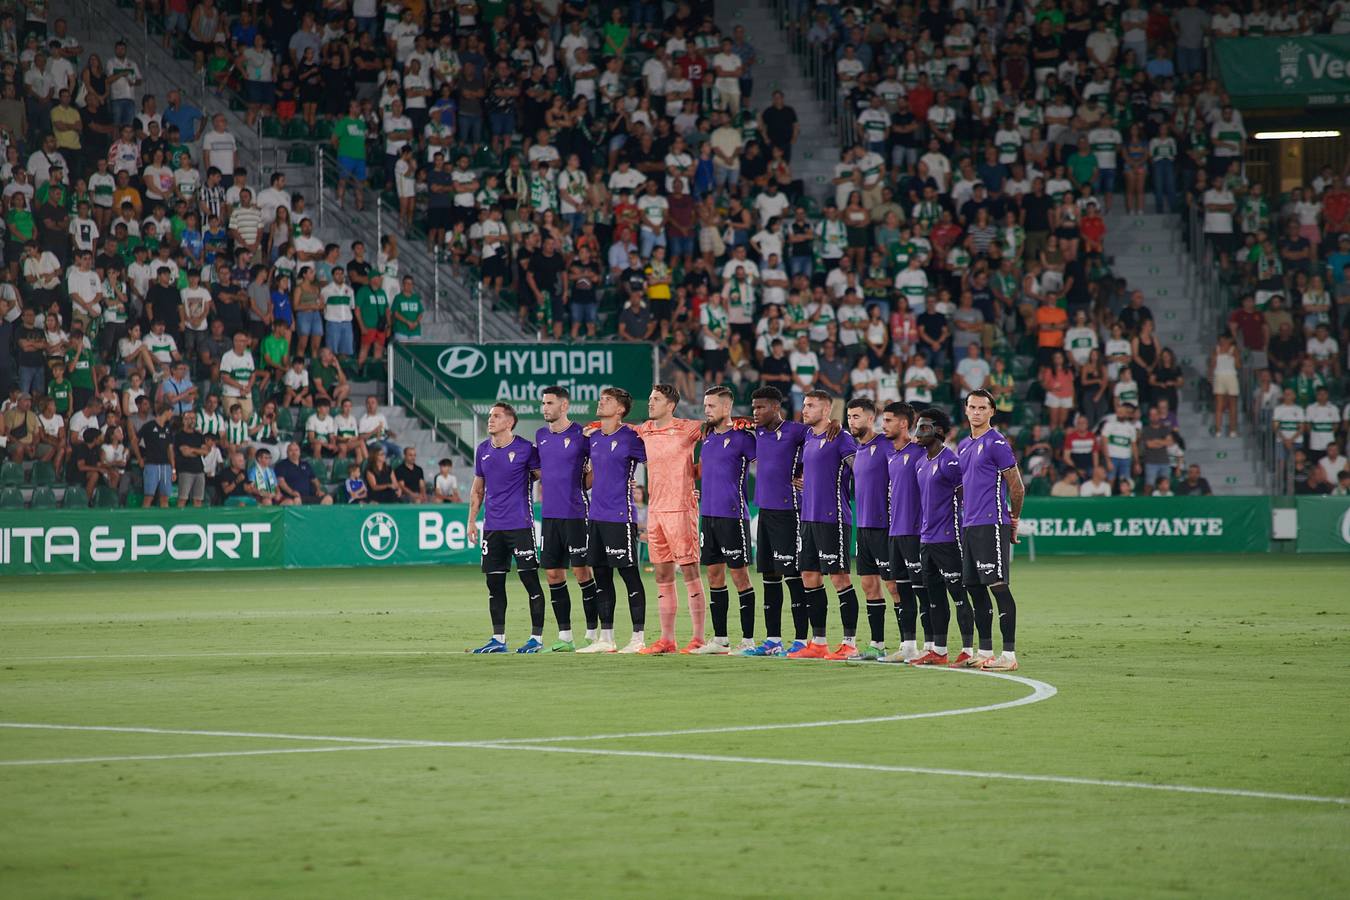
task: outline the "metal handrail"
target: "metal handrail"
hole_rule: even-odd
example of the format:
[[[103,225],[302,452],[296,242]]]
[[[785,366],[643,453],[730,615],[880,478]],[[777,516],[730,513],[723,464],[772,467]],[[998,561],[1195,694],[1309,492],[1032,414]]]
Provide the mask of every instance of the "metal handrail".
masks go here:
[[[1233,306],[1234,291],[1219,278],[1218,255],[1204,234],[1202,210],[1187,210],[1184,226],[1188,244],[1185,260],[1186,287],[1188,295],[1196,299],[1203,336],[1208,337],[1212,344],[1227,327],[1227,317]],[[1248,399],[1246,403],[1239,402],[1239,419],[1244,413],[1249,417],[1253,428],[1261,482],[1259,486],[1265,493],[1273,495],[1292,495],[1294,486],[1294,462],[1292,453],[1285,452],[1273,430],[1270,412],[1260,407],[1256,393],[1258,381],[1255,370],[1245,352],[1239,373],[1240,396]],[[1249,430],[1241,436],[1245,444],[1253,435]],[[1212,404],[1212,393],[1206,392],[1203,397]]]
[[[390,351],[390,390],[410,414],[431,428],[436,435],[454,447],[462,456],[471,457],[480,439],[479,415],[470,404],[458,395],[450,384],[434,369],[415,357],[403,344],[394,343]],[[470,430],[470,434],[464,434],[466,423]]]

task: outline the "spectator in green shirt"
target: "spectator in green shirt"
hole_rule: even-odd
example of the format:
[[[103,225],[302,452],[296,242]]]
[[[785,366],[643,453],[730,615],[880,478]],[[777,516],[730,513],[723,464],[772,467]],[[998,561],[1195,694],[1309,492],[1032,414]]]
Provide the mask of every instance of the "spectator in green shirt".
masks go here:
[[[273,384],[281,384],[286,369],[289,364],[290,337],[285,321],[274,321],[271,334],[264,338],[261,344],[261,353],[264,366],[272,373]]]
[[[384,291],[382,274],[377,270],[371,270],[368,283],[357,290],[355,301],[355,312],[360,330],[360,343],[357,362],[358,367],[363,366],[373,347],[373,355],[376,360],[382,359],[389,332],[390,308],[389,295]]]
[[[356,193],[356,205],[358,210],[362,209],[364,204],[362,185],[367,178],[366,155],[367,126],[361,115],[359,102],[353,99],[348,105],[348,115],[335,123],[332,141],[336,148],[338,160],[338,200],[340,207],[344,200],[346,186],[349,182],[354,184]]]
[[[1085,184],[1092,185],[1098,166],[1096,155],[1091,149],[1086,137],[1079,137],[1076,151],[1068,159],[1067,166],[1071,179],[1077,187]]]
[[[325,347],[320,350],[319,358],[310,366],[310,382],[316,398],[328,398],[333,406],[340,406],[342,400],[348,397],[351,389],[335,355],[330,348]]]
[[[403,341],[421,336],[421,321],[423,313],[423,304],[421,298],[414,290],[413,278],[405,275],[402,280],[402,291],[392,299],[392,328],[394,341]]]

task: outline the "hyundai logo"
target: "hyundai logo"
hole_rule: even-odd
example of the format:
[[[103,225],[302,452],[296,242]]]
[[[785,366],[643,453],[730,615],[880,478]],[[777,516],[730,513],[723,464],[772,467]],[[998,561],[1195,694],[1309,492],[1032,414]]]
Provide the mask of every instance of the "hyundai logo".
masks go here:
[[[484,372],[487,367],[487,358],[483,352],[474,347],[462,345],[448,348],[439,355],[437,363],[441,371],[448,376],[454,378],[473,378]]]

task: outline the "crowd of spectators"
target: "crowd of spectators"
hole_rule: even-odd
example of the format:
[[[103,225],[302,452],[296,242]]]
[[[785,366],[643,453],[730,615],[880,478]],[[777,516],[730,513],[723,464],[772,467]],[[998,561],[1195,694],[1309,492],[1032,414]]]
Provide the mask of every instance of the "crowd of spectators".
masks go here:
[[[389,192],[402,227],[517,313],[524,329],[541,337],[660,342],[686,396],[707,384],[780,385],[798,407],[806,390],[938,404],[979,386],[995,392],[1002,422],[1018,430],[1034,491],[1106,477],[1114,492],[1166,492],[1184,481],[1180,365],[1155,334],[1144,297],[1110,272],[1106,214],[1112,207],[1186,209],[1217,179],[1241,179],[1242,124],[1205,68],[1204,41],[1229,34],[1341,28],[1346,3],[1243,17],[1189,0],[1179,9],[1044,2],[1032,7],[799,3],[788,25],[834,58],[848,130],[824,204],[808,192],[792,170],[802,151],[829,152],[821,135],[804,135],[783,94],[756,89],[756,49],[742,28],[720,34],[706,2],[608,4],[342,0],[255,5],[220,0],[166,0],[143,8],[171,45],[192,56],[223,104],[236,103],[265,133],[329,145],[341,202],[367,203],[368,188]],[[400,495],[386,426],[345,428],[348,379],[382,356],[387,341],[418,337],[425,308],[417,285],[399,272],[397,236],[387,233],[374,254],[354,235],[316,235],[310,199],[242,169],[227,118],[177,95],[149,96],[124,43],[104,62],[34,4],[0,24],[0,108],[6,229],[0,298],[8,455],[87,468],[89,412],[100,454],[119,428],[135,462],[151,419],[216,438],[218,476],[241,444],[252,471],[282,469],[292,438],[338,497]],[[323,463],[351,458],[361,486]],[[277,467],[257,463],[264,446]]]

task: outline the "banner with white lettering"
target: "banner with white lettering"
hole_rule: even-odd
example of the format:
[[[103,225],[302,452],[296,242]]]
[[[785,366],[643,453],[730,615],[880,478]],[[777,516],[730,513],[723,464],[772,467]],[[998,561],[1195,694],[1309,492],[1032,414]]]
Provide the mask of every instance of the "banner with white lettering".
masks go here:
[[[13,511],[0,513],[0,574],[25,574],[180,571],[206,569],[261,569],[281,567],[283,560],[283,509],[275,508],[190,509]]]
[[[476,413],[484,414],[498,401],[509,402],[525,413],[537,407],[541,389],[558,384],[570,390],[572,418],[593,416],[600,390],[613,385],[631,392],[641,410],[652,387],[654,375],[654,348],[651,344],[623,343],[476,344],[462,343],[449,344],[412,342],[399,345],[396,352],[407,352],[440,375],[459,398],[471,405]]]
[[[1034,537],[1036,554],[1103,554],[1212,553],[1265,552],[1270,548],[1271,506],[1269,497],[1084,498],[1080,499],[1032,497],[1025,501],[1019,532],[1025,539]]]

